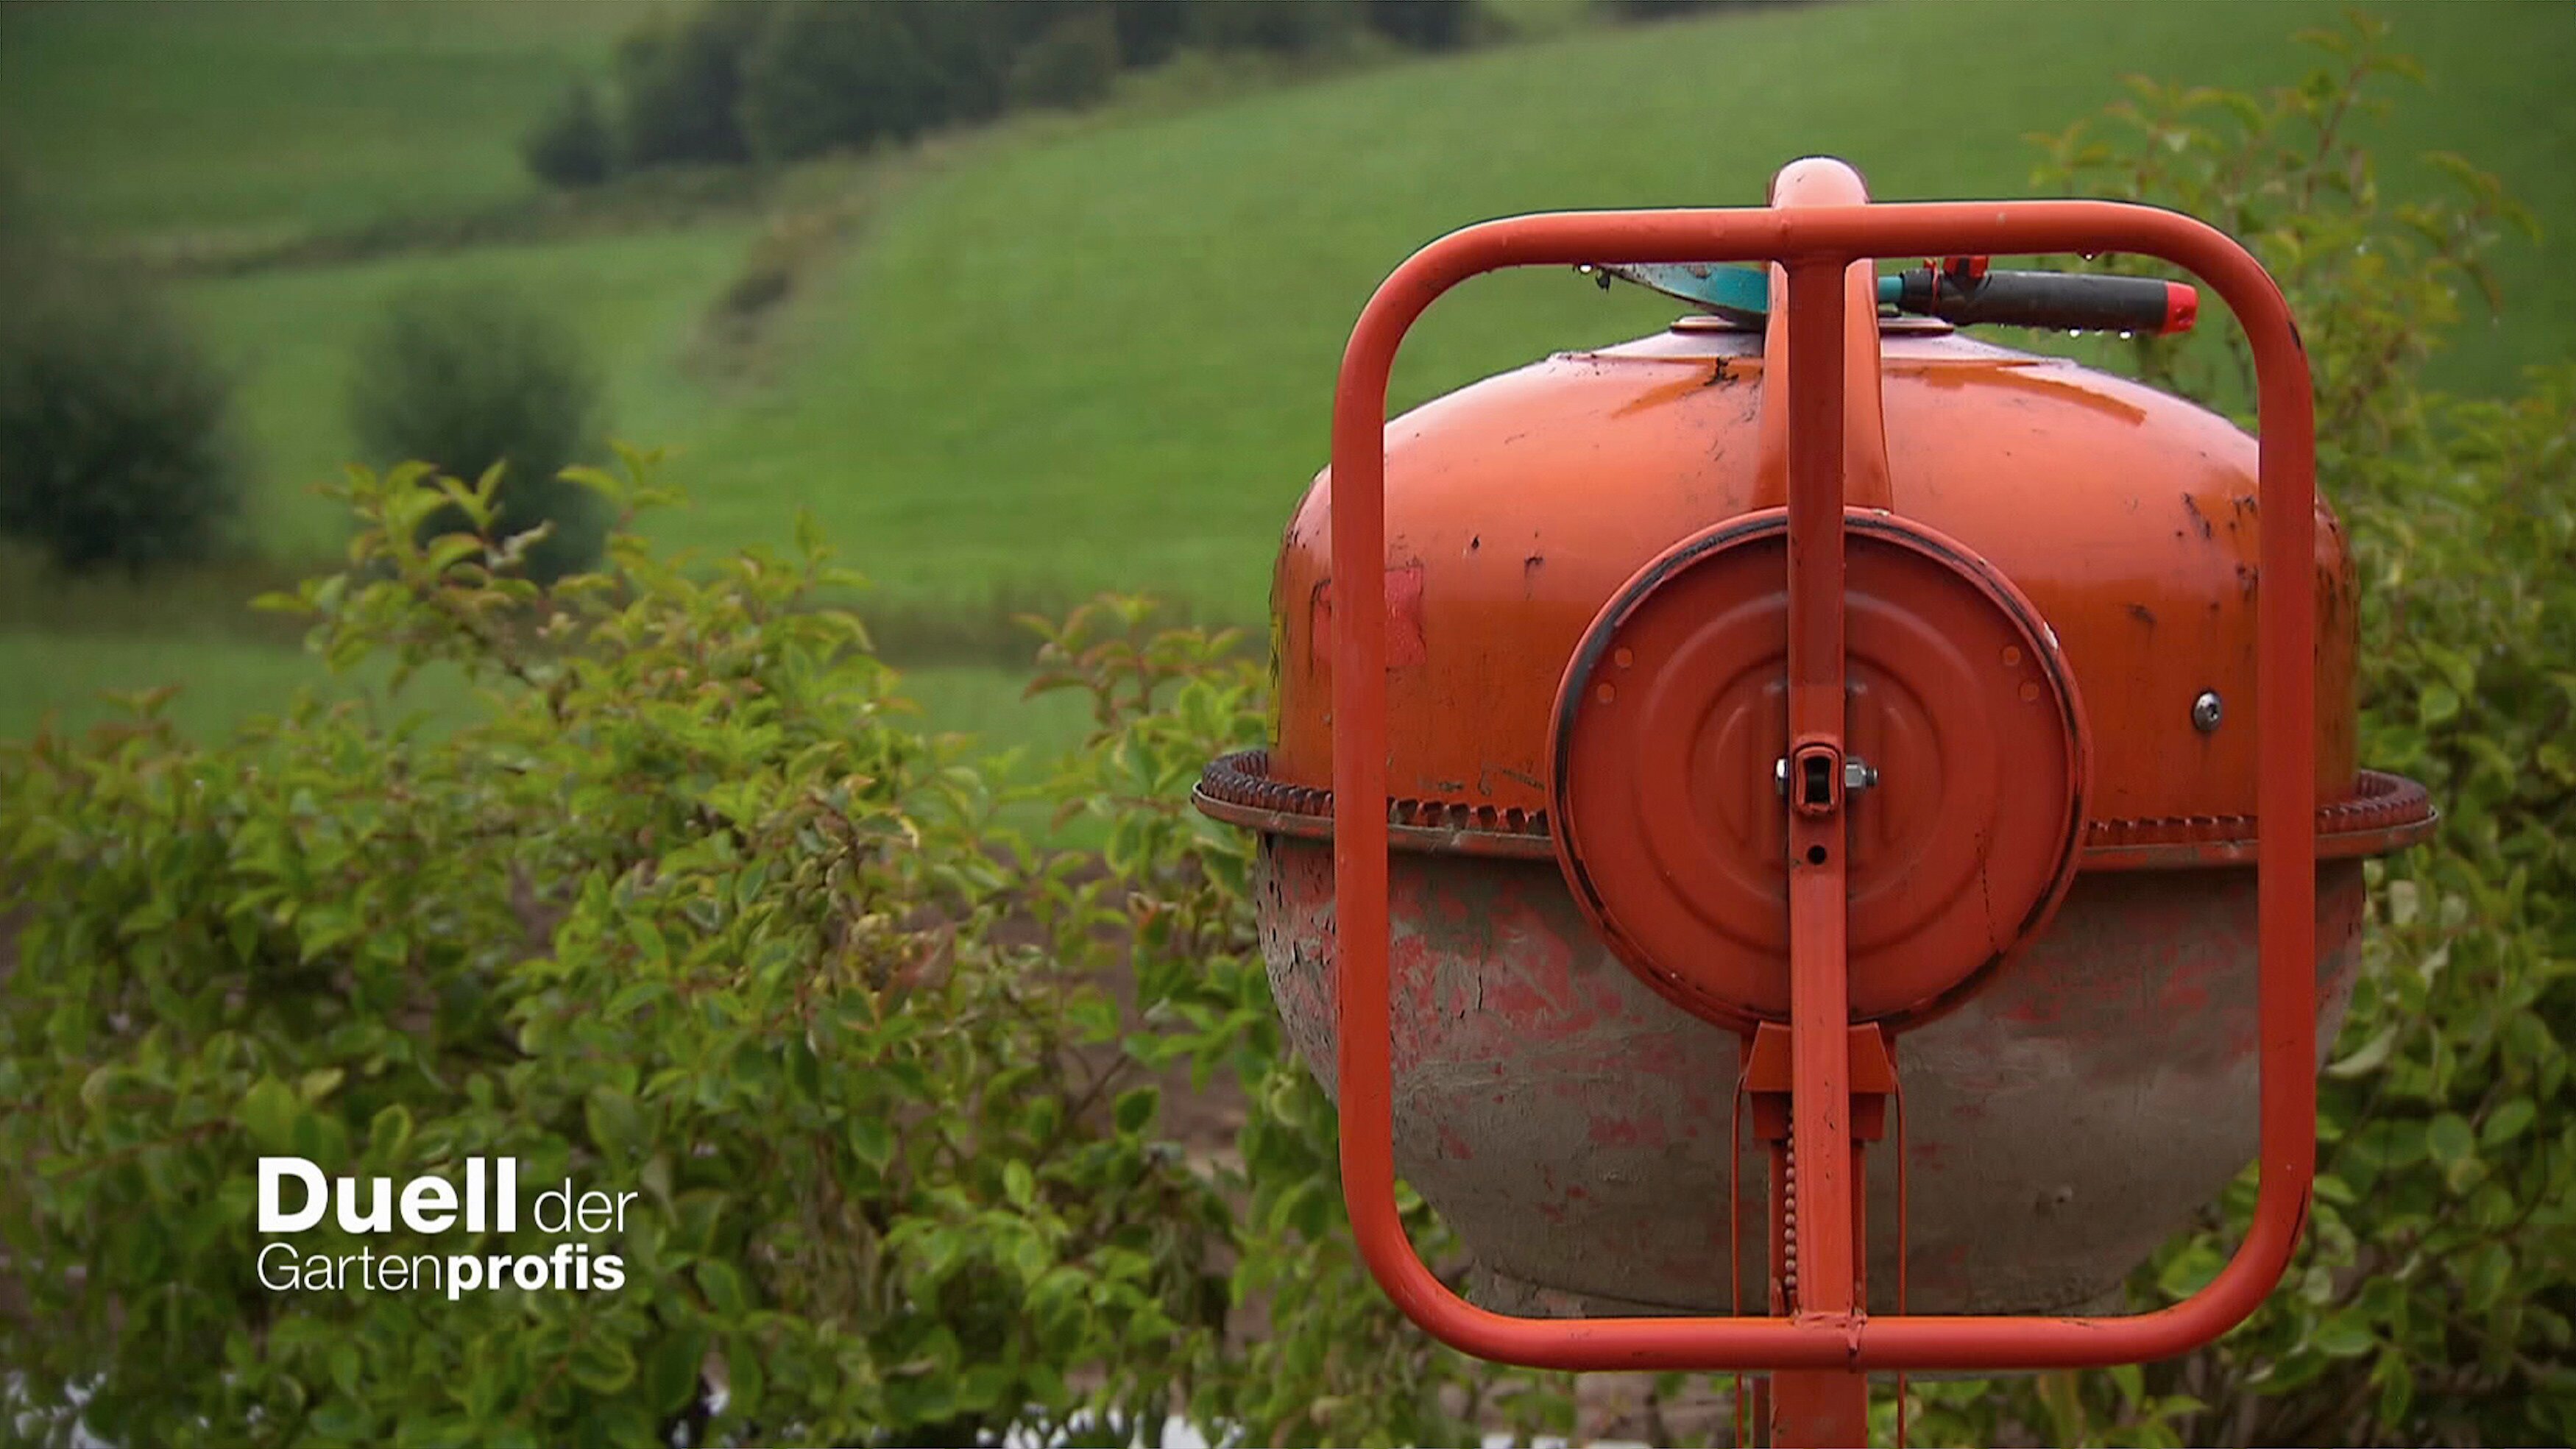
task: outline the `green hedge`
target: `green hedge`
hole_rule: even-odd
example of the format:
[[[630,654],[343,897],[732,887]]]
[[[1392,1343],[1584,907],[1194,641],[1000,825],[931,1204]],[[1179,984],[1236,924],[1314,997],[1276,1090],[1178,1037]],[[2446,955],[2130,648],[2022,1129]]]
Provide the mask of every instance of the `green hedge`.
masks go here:
[[[1293,1443],[1457,1438],[1487,1374],[1413,1336],[1360,1280],[1334,1208],[1330,1114],[1302,1068],[1283,1058],[1243,892],[1248,846],[1183,803],[1199,761],[1261,734],[1254,672],[1222,637],[1144,631],[1142,605],[1103,602],[1047,633],[1053,687],[1090,690],[1101,722],[1097,746],[1056,773],[992,774],[922,727],[855,619],[810,603],[845,582],[809,533],[793,557],[752,553],[693,571],[618,531],[607,571],[540,586],[516,577],[497,534],[493,494],[409,466],[344,488],[361,524],[350,570],[264,603],[314,618],[313,644],[336,665],[445,663],[485,688],[486,714],[442,737],[312,702],[215,745],[192,745],[155,717],[0,751],[0,873],[21,909],[0,1020],[0,1140],[18,1171],[0,1225],[17,1306],[0,1320],[0,1359],[58,1440],[76,1417],[116,1444],[510,1444],[692,1442],[974,1443],[1013,1424],[1111,1443],[1176,1411]],[[469,1158],[519,1160],[524,1180],[639,1196],[605,1234],[344,1232],[333,1218],[297,1240],[257,1231],[257,1160],[301,1156],[332,1176],[464,1179]],[[302,1255],[574,1255],[623,1269],[616,1291],[389,1291],[366,1274],[314,1284],[260,1254],[274,1240]],[[1255,1105],[1234,1160],[1195,1164],[1159,1136],[1158,1072],[1232,1074]],[[1106,858],[1037,848],[999,815],[1034,798],[1111,822]],[[1250,1345],[1224,1332],[1244,1293],[1269,1299],[1274,1332]],[[658,495],[580,472],[626,516]],[[424,520],[452,509],[471,530],[422,539]]]

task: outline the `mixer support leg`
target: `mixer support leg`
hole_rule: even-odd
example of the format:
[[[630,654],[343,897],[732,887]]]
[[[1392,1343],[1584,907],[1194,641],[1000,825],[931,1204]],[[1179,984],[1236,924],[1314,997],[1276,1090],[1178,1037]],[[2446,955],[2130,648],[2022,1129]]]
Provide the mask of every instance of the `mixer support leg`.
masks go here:
[[[1756,1137],[1771,1144],[1770,1312],[1812,1318],[1827,1315],[1820,1302],[1847,1302],[1846,1320],[1864,1314],[1867,1301],[1865,1261],[1866,1143],[1882,1140],[1887,1126],[1887,1103],[1896,1085],[1894,1052],[1888,1036],[1875,1025],[1854,1026],[1845,1031],[1847,1189],[1836,1197],[1845,1213],[1840,1226],[1854,1247],[1836,1293],[1815,1277],[1814,1227],[1806,1216],[1825,1204],[1821,1193],[1811,1190],[1793,1127],[1797,1079],[1793,1030],[1766,1022],[1748,1043],[1744,1077]],[[1755,1416],[1765,1442],[1786,1449],[1867,1444],[1867,1377],[1859,1372],[1822,1370],[1772,1374]]]
[[[1783,1372],[1772,1376],[1772,1404],[1771,1443],[1781,1446],[1841,1446],[1845,1449],[1860,1449],[1867,1444],[1867,1381],[1861,1372],[1828,1371]]]
[[[1846,265],[1806,260],[1787,267],[1788,513],[1789,968],[1790,972],[1789,1219],[1797,1228],[1794,1314],[1802,1319],[1849,1323],[1865,1310],[1856,1292],[1861,1239],[1852,1193],[1854,1157],[1848,991],[1844,704],[1845,289]],[[1866,1445],[1866,1378],[1855,1371],[1807,1371],[1775,1375],[1772,1441],[1782,1446]]]

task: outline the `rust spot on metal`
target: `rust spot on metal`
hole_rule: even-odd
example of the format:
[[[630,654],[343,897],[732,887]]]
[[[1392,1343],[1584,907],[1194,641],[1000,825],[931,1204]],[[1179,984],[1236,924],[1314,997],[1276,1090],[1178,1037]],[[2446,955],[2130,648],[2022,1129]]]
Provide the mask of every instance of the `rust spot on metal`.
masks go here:
[[[2208,518],[2202,514],[2194,497],[2187,493],[2182,496],[2182,503],[2192,526],[2204,540],[2214,540],[2214,530]]]

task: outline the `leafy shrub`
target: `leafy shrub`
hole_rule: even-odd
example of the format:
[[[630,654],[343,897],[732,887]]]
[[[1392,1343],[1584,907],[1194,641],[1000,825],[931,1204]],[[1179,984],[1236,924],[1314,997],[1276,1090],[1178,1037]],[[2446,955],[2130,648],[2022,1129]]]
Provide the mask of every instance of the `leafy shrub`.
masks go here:
[[[1107,0],[1115,22],[1122,63],[1131,69],[1161,64],[1185,43],[1189,35],[1192,0]]]
[[[127,278],[110,279],[64,257],[46,237],[18,219],[0,248],[0,532],[31,544],[56,567],[76,574],[117,567],[138,574],[157,565],[201,559],[216,547],[239,510],[244,472],[228,420],[230,384],[159,295]]]
[[[567,189],[596,185],[608,179],[615,164],[615,140],[595,88],[583,81],[568,88],[555,106],[522,140],[522,156],[530,172],[549,184]]]
[[[1804,0],[1596,0],[1597,5],[1617,20],[1652,21],[1723,8],[1749,9],[1775,7],[1800,3]]]
[[[1619,19],[1638,20],[1659,19],[1714,8],[1725,0],[1596,0],[1600,7]]]
[[[682,162],[782,161],[910,137],[941,126],[989,118],[1009,104],[1076,106],[1105,95],[1119,69],[1161,63],[1184,45],[1299,54],[1332,51],[1368,28],[1414,47],[1437,49],[1466,44],[1480,14],[1473,0],[922,0],[906,4],[845,3],[841,0],[717,0],[682,18],[659,17],[624,38],[618,66],[625,164],[648,166]],[[578,100],[570,99],[529,141],[530,165],[541,175],[584,175],[589,161]]]
[[[755,153],[767,160],[794,159],[838,147],[862,147],[882,139],[904,139],[940,125],[987,118],[1002,109],[1018,56],[1051,20],[1072,29],[1082,27],[1093,7],[1065,11],[1043,6],[986,4],[850,5],[827,0],[794,0],[777,7],[743,61],[742,127]]]
[[[619,127],[623,163],[639,168],[688,163],[731,164],[748,160],[751,152],[738,117],[742,103],[744,59],[767,24],[767,6],[760,0],[705,0],[694,11],[675,16],[659,13],[621,38],[614,67],[620,96]]]
[[[603,405],[600,376],[583,343],[565,320],[516,292],[491,285],[426,288],[393,298],[358,352],[348,402],[351,430],[376,463],[419,461],[468,478],[503,467],[498,501],[504,527],[516,532],[547,527],[528,549],[530,568],[543,579],[586,566],[599,556],[606,524],[593,491],[560,478],[562,469],[600,456]],[[446,509],[424,523],[436,533],[459,526],[461,514]]]
[[[1083,2],[1071,6],[1039,0],[1010,3],[935,4],[900,7],[933,67],[941,75],[940,96],[931,125],[986,119],[1000,112],[1007,100],[1008,84],[1016,56],[1057,22],[1097,6]]]
[[[1013,105],[1073,108],[1094,102],[1108,93],[1121,67],[1115,14],[1104,7],[1085,7],[1063,17],[1018,53],[1012,64],[1008,97]]]
[[[361,520],[349,571],[264,602],[314,618],[313,645],[337,666],[446,664],[478,686],[485,713],[439,738],[311,701],[210,748],[187,743],[153,711],[90,736],[0,748],[0,885],[23,907],[0,1022],[0,1136],[20,1189],[0,1197],[0,1241],[25,1302],[0,1327],[32,1432],[133,1444],[694,1442],[983,1443],[1009,1425],[1121,1445],[1174,1411],[1261,1443],[1456,1442],[1502,1392],[1508,1414],[1562,1417],[1562,1395],[1431,1346],[1366,1285],[1335,1205],[1331,1110],[1279,1041],[1244,890],[1250,845],[1185,804],[1199,762],[1263,732],[1256,672],[1222,635],[1148,631],[1144,605],[1108,600],[1046,631],[1047,686],[1087,692],[1101,723],[1092,747],[1040,781],[976,768],[920,727],[855,619],[811,604],[844,581],[806,528],[792,557],[753,553],[699,568],[616,534],[610,573],[539,586],[513,576],[492,492],[404,468],[342,487]],[[456,1174],[468,1155],[521,1158],[531,1180],[641,1193],[632,1216],[594,1244],[627,1264],[617,1292],[284,1290],[261,1285],[252,1174],[261,1153],[301,1154],[334,1176]],[[1158,1136],[1158,1076],[1240,1081],[1251,1111],[1236,1160],[1193,1163]],[[317,1253],[549,1252],[550,1234],[352,1237],[328,1222],[298,1244]],[[1032,847],[996,812],[1031,799],[1113,824],[1101,856]],[[1227,1331],[1241,1300],[1269,1301],[1270,1333],[1256,1344]],[[630,517],[657,492],[584,471]],[[421,521],[452,506],[472,531],[422,544]]]
[[[2319,1174],[2309,1238],[2285,1285],[2237,1334],[2185,1360],[2117,1374],[1928,1388],[1927,1437],[1988,1443],[2017,1431],[2064,1443],[2563,1443],[2576,1436],[2576,1373],[2564,1367],[2576,1332],[2576,1103],[2566,1046],[2576,1027],[2575,759],[2564,742],[2576,692],[2566,661],[2576,655],[2576,367],[2536,371],[2520,398],[2463,402],[2425,392],[2418,377],[2503,230],[2528,221],[2491,179],[2454,157],[2435,157],[2454,193],[2400,200],[2385,193],[2351,123],[2385,108],[2375,87],[2417,70],[2387,46],[2385,24],[2356,14],[2343,30],[2306,35],[2328,58],[2299,84],[2260,98],[2144,83],[2106,119],[2050,138],[2038,185],[2153,201],[2200,215],[2240,237],[2281,283],[2299,319],[2316,379],[2321,479],[2347,522],[2362,585],[2362,757],[2427,782],[2446,817],[2434,842],[2372,868],[2371,922],[2362,978],[2321,1089]],[[2140,338],[2129,355],[2142,377],[2242,408],[2251,363],[2232,325],[2190,342]],[[2251,1206],[2251,1179],[2233,1190],[2207,1229],[2168,1245],[2132,1289],[2141,1307],[2169,1301],[2208,1280],[2240,1235]]]
[[[1347,41],[1363,27],[1363,0],[1229,0],[1215,4],[1201,4],[1192,13],[1192,39],[1216,50],[1258,50],[1296,55],[1323,51]]]
[[[795,159],[841,146],[862,146],[881,137],[903,139],[937,122],[945,113],[944,77],[911,20],[909,7],[867,4],[843,5],[826,0],[798,0],[780,7],[744,61],[743,127],[754,151],[767,160]]]
[[[1369,28],[1409,46],[1430,51],[1458,48],[1469,41],[1480,12],[1475,0],[1368,0],[1365,17]]]

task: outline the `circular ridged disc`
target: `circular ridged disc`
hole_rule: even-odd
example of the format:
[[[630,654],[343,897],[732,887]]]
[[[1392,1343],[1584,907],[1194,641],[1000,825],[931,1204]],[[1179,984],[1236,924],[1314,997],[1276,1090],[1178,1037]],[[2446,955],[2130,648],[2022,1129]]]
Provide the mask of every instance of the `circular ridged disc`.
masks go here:
[[[1615,595],[1586,632],[1559,687],[1550,745],[1555,851],[1575,896],[1629,966],[1688,1011],[1730,1025],[1788,1017],[1787,806],[1773,780],[1786,750],[1786,519],[1776,511],[1733,521],[1686,541],[1648,565]],[[2074,682],[2051,633],[2010,583],[1955,542],[1886,514],[1852,511],[1846,520],[1846,751],[1878,770],[1877,784],[1847,797],[1851,1017],[1902,1023],[1938,1010],[2044,923],[2075,873],[2089,742]]]

